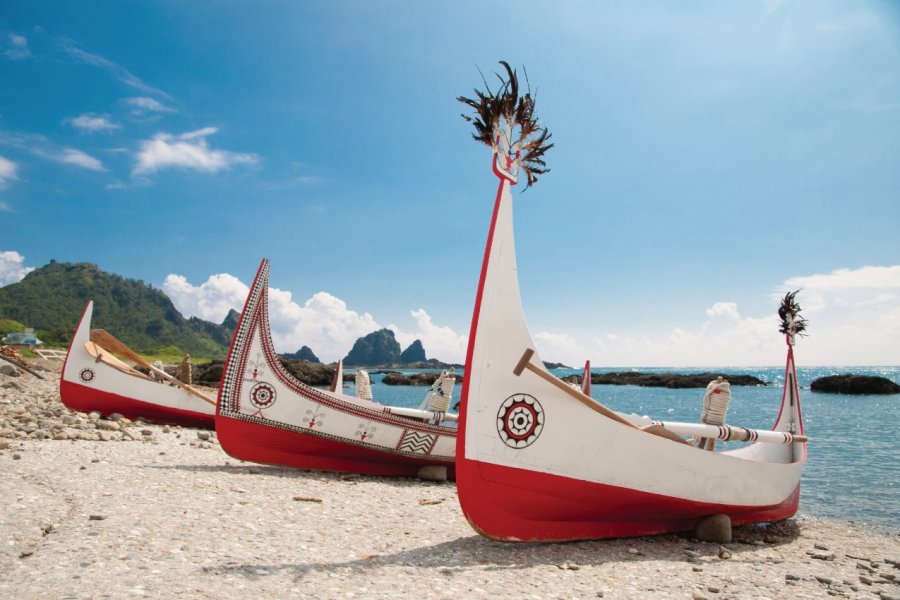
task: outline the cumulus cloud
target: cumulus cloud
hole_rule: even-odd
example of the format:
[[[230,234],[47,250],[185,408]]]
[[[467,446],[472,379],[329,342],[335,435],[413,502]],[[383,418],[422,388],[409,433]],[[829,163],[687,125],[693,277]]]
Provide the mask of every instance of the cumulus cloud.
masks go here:
[[[175,136],[168,133],[159,133],[151,139],[141,142],[135,165],[132,171],[132,176],[147,175],[168,168],[179,168],[207,172],[217,172],[238,165],[254,165],[260,163],[258,155],[247,153],[238,153],[210,148],[206,138],[218,132],[217,128],[209,127]]]
[[[350,309],[344,301],[326,292],[318,292],[301,304],[294,301],[291,292],[269,288],[269,315],[273,340],[278,352],[293,352],[305,345],[311,347],[319,358],[326,362],[334,361],[346,355],[357,338],[381,328],[369,313],[360,313]],[[207,281],[197,286],[190,284],[184,276],[171,273],[163,282],[162,289],[172,300],[177,309],[186,316],[194,316],[217,323],[222,322],[230,309],[242,310],[250,287],[228,273],[210,276]]]
[[[11,60],[19,60],[27,58],[31,55],[28,45],[27,39],[23,36],[11,33],[8,34],[3,55]]]
[[[409,312],[416,324],[416,330],[407,332],[392,324],[388,327],[395,332],[395,336],[400,345],[404,349],[417,339],[421,341],[426,352],[427,358],[434,358],[446,362],[462,363],[465,359],[467,336],[456,333],[452,328],[435,324],[426,310],[420,308]]]
[[[15,162],[0,156],[0,189],[6,186],[8,181],[16,179],[17,166]]]
[[[210,276],[207,281],[198,286],[191,285],[184,276],[175,274],[168,275],[162,285],[162,289],[169,297],[181,313],[187,316],[193,316],[216,323],[221,323],[231,309],[240,311],[249,291],[249,287],[230,274],[224,273]]]
[[[799,363],[809,365],[876,365],[895,364],[900,352],[900,265],[890,266],[867,266],[854,269],[839,269],[826,273],[790,277],[775,288],[770,297],[771,310],[761,314],[743,317],[736,302],[716,302],[701,313],[706,317],[698,327],[683,327],[674,322],[672,328],[653,335],[639,334],[633,331],[597,332],[592,341],[564,332],[541,332],[533,337],[543,359],[562,362],[575,366],[589,358],[595,366],[758,366],[779,364],[784,354],[784,339],[777,333],[778,323],[775,309],[786,291],[800,290],[797,299],[809,321],[808,337],[799,341],[796,351]]]
[[[24,257],[15,251],[2,251],[0,254],[0,287],[20,281],[30,272],[34,270],[34,267],[24,267]]]
[[[99,115],[90,113],[86,113],[66,120],[67,123],[80,130],[90,133],[114,130],[120,128],[120,125],[111,122],[108,115]]]

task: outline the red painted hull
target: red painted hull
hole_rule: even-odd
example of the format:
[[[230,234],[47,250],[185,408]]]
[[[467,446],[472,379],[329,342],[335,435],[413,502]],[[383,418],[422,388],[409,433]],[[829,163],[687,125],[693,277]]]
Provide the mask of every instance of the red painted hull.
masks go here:
[[[448,478],[455,479],[455,467],[452,462],[440,461],[417,460],[285,429],[248,422],[226,417],[216,416],[216,433],[222,448],[230,455],[240,460],[275,465],[306,469],[356,473],[368,475],[415,477],[420,467],[428,465],[446,465]]]
[[[481,534],[494,539],[509,541],[557,541],[639,536],[692,530],[700,518],[716,514],[729,514],[734,525],[783,520],[795,514],[799,505],[800,485],[780,504],[765,507],[735,506],[697,502],[608,485],[458,458],[458,495],[467,520]],[[522,538],[522,532],[528,532],[528,538]]]
[[[105,416],[117,413],[133,420],[138,418],[158,424],[168,424],[209,429],[213,429],[215,424],[214,416],[191,411],[181,410],[142,401],[84,386],[61,379],[60,384],[60,396],[64,405],[73,410],[87,413],[95,411]]]

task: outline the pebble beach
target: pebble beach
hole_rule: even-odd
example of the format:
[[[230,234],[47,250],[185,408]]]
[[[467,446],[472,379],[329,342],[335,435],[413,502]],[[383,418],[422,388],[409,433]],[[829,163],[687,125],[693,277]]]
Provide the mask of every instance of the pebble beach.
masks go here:
[[[770,526],[737,528],[730,544],[702,543],[687,534],[558,544],[498,543],[479,536],[462,517],[453,482],[389,479],[296,470],[241,462],[223,453],[213,432],[74,413],[62,406],[58,394],[59,361],[36,361],[44,380],[25,374],[0,374],[0,598],[20,599],[181,598],[675,598],[698,599],[827,598],[900,599],[900,536],[802,515]]]

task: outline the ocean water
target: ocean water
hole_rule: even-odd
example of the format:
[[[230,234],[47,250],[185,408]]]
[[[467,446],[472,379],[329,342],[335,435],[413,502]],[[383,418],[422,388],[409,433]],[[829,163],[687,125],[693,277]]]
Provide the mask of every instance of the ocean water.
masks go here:
[[[802,478],[800,514],[866,525],[891,534],[900,534],[900,394],[885,396],[848,396],[810,392],[809,386],[814,379],[829,375],[847,373],[883,376],[900,384],[900,367],[797,367],[797,373],[805,432],[810,438],[807,463]],[[658,420],[697,422],[702,404],[703,389],[673,389],[630,386],[593,385],[592,396],[609,407],[619,411],[646,415]],[[767,430],[774,424],[781,401],[784,371],[782,367],[726,368],[723,373],[753,375],[771,385],[756,387],[733,386],[728,416],[728,424]],[[375,400],[386,405],[417,407],[424,397],[427,387],[387,386],[380,383],[382,375],[374,374],[372,390]],[[697,373],[718,371],[706,368],[634,368],[642,372]],[[557,376],[580,375],[580,369],[558,369],[553,371]],[[594,373],[628,370],[617,369],[593,369]],[[454,403],[458,400],[461,386],[457,385],[454,391]],[[733,446],[727,443],[718,442],[717,448]],[[345,392],[355,393],[352,384]]]

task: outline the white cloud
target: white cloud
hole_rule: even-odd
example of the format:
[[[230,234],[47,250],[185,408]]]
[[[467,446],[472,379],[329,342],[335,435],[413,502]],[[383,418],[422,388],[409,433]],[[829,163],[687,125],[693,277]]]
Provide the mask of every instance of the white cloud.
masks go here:
[[[15,251],[2,251],[0,254],[0,287],[17,282],[24,278],[29,273],[35,269],[31,267],[24,267],[24,257]]]
[[[184,276],[173,274],[168,275],[161,286],[163,290],[173,302],[180,312],[186,316],[195,316],[205,320],[220,323],[224,320],[230,310],[234,309],[240,311],[249,291],[249,287],[230,274],[225,273],[210,276],[207,281],[198,286],[191,285]]]
[[[78,129],[91,133],[101,131],[107,131],[120,128],[120,125],[111,122],[108,115],[101,115],[86,113],[73,118],[68,119],[65,121]]]
[[[148,112],[153,112],[157,113],[164,112],[174,112],[174,109],[161,103],[153,98],[149,97],[131,97],[123,99],[125,100],[123,101],[133,107],[133,114],[139,115]]]
[[[737,310],[737,304],[733,302],[716,302],[713,306],[705,311],[706,315],[711,318],[721,316],[730,318],[739,319],[740,316]]]
[[[169,99],[172,98],[163,91],[147,84],[124,67],[100,55],[88,52],[80,48],[71,39],[61,39],[60,44],[65,52],[80,62],[104,69],[124,84],[145,93]]]
[[[3,55],[12,60],[19,60],[27,58],[31,55],[28,45],[27,39],[23,36],[10,33],[7,37],[6,49],[3,51]]]
[[[388,326],[395,332],[396,339],[403,349],[407,347],[418,338],[421,342],[428,358],[435,358],[444,362],[462,363],[465,359],[467,340],[467,335],[458,334],[451,327],[435,325],[427,311],[421,308],[410,312],[417,325],[416,331],[405,332],[395,325]]]
[[[19,133],[7,133],[0,130],[0,145],[5,145],[21,149],[41,158],[59,163],[69,164],[95,171],[106,171],[100,161],[84,152],[73,148],[61,147],[51,141],[45,136],[39,134]]]
[[[357,338],[381,328],[370,314],[357,312],[349,309],[344,301],[326,292],[318,292],[301,305],[294,301],[290,292],[269,288],[269,315],[273,340],[278,352],[293,352],[305,345],[311,347],[318,357],[325,362],[334,361],[345,356]],[[218,323],[222,322],[230,309],[241,311],[250,288],[231,274],[220,274],[209,277],[207,281],[198,286],[191,285],[183,275],[169,274],[161,287],[183,315],[194,316]]]
[[[180,168],[208,172],[217,172],[238,165],[256,165],[260,160],[257,154],[239,153],[211,149],[205,138],[217,132],[216,128],[208,127],[176,136],[166,133],[159,133],[151,139],[141,142],[132,175],[136,176],[150,174],[166,168]]]
[[[856,269],[839,269],[827,274],[820,274],[792,277],[783,284],[789,289],[812,289],[820,291],[826,291],[856,289],[879,289],[900,288],[900,265],[886,267],[880,266],[866,266]]]
[[[7,182],[16,178],[17,166],[15,162],[0,156],[0,189],[6,186]]]
[[[890,266],[867,266],[855,269],[840,269],[827,273],[791,277],[781,284],[771,296],[771,310],[766,314],[743,317],[736,302],[716,302],[704,312],[706,319],[697,328],[685,328],[673,322],[670,330],[651,335],[640,334],[633,331],[596,332],[592,341],[584,343],[578,334],[542,332],[533,337],[543,359],[562,362],[575,366],[589,358],[595,366],[747,366],[778,365],[783,358],[785,350],[784,338],[778,332],[777,306],[785,291],[801,289],[796,298],[809,322],[808,337],[799,339],[796,350],[798,362],[807,365],[879,365],[896,364],[900,351],[900,265]]]
[[[12,212],[12,209],[9,204],[5,203],[7,202],[0,201],[0,212]]]
[[[105,171],[105,169],[99,160],[79,150],[65,147],[55,160],[61,163],[75,165],[89,170],[98,171]]]

